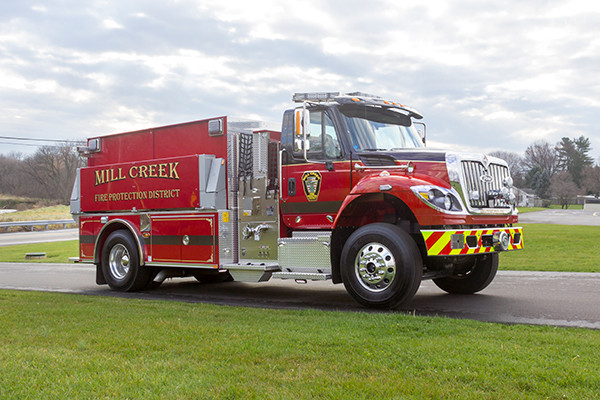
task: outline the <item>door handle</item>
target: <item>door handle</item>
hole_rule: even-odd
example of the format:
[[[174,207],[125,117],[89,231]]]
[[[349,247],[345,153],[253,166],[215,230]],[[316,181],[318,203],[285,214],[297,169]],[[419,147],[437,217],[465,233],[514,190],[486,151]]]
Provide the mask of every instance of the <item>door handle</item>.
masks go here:
[[[295,196],[296,194],[296,179],[294,178],[289,178],[288,181],[288,196],[291,197]]]

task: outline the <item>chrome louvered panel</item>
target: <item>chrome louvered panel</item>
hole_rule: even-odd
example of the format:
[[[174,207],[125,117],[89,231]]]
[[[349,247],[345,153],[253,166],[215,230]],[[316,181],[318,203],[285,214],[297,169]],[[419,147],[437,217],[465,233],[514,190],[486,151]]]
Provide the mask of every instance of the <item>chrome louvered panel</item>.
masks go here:
[[[484,164],[478,161],[462,161],[462,169],[464,181],[463,185],[464,195],[472,208],[510,208],[509,201],[502,196],[503,183],[505,179],[509,177],[509,171],[507,167],[499,164],[490,164],[486,170]]]

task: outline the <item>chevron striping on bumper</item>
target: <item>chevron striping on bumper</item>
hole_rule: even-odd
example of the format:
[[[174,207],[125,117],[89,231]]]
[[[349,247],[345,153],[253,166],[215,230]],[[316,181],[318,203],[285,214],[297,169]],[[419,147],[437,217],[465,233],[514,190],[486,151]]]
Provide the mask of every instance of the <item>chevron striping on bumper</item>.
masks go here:
[[[468,255],[493,252],[499,251],[494,246],[491,241],[494,236],[499,236],[501,231],[508,233],[510,237],[510,242],[508,246],[507,251],[523,249],[523,231],[521,227],[509,228],[478,229],[472,230],[423,230],[422,233],[427,249],[427,255],[432,256],[447,256]],[[462,235],[464,244],[462,248],[453,248],[452,241],[453,235]],[[468,237],[476,237],[476,245],[470,247]],[[483,238],[486,237],[485,244]]]

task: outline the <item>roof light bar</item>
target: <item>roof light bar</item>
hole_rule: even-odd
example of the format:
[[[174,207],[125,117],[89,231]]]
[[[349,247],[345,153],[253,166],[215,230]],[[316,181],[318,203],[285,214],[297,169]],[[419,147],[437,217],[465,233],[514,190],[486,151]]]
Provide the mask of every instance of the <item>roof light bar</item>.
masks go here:
[[[304,93],[294,93],[292,100],[297,103],[308,102],[316,103],[327,102],[336,102],[340,104],[357,103],[361,103],[389,108],[396,108],[406,111],[412,117],[416,119],[421,119],[422,115],[417,111],[406,106],[392,101],[386,100],[379,96],[358,92],[345,93],[335,92],[308,92]]]
[[[350,92],[352,93],[348,93],[344,94],[347,96],[356,97],[365,97],[369,98],[382,99],[382,97],[375,95],[365,93],[361,92]]]
[[[293,102],[302,102],[306,101],[317,102],[328,102],[332,101],[337,97],[341,95],[340,92],[315,92],[311,93],[295,93],[293,96]]]

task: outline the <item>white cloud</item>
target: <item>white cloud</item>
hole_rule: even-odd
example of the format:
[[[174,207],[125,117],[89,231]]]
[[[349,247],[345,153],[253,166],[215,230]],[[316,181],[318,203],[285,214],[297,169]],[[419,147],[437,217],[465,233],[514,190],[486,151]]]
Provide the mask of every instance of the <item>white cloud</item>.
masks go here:
[[[37,132],[52,131],[44,127],[54,125],[52,114],[70,122],[63,135],[95,134],[186,119],[226,114],[278,119],[294,91],[333,90],[359,90],[383,95],[410,105],[424,113],[432,143],[467,149],[485,148],[521,151],[535,138],[555,142],[565,135],[590,136],[597,157],[600,152],[600,133],[596,130],[600,91],[596,70],[600,62],[600,5],[589,0],[505,2],[382,0],[369,2],[350,0],[287,2],[267,0],[237,1],[183,0],[159,3],[134,0],[125,2],[113,0],[83,2],[68,0],[61,3],[41,3],[29,6],[0,5],[0,107],[22,117],[19,127],[38,126]],[[1,133],[15,131],[14,118],[2,119]]]
[[[107,18],[102,21],[102,25],[107,29],[124,29],[124,26],[119,23],[113,19],[111,18]]]

